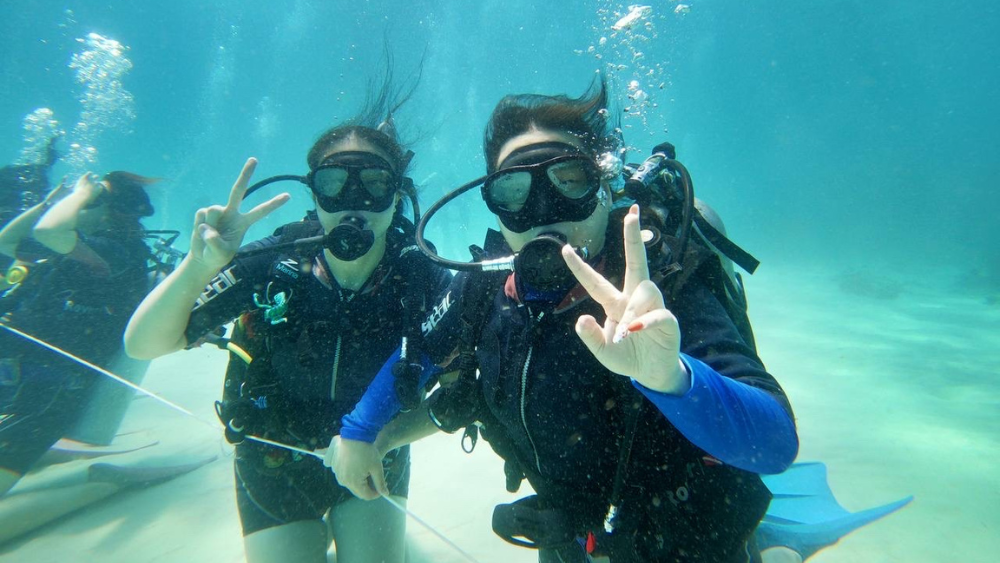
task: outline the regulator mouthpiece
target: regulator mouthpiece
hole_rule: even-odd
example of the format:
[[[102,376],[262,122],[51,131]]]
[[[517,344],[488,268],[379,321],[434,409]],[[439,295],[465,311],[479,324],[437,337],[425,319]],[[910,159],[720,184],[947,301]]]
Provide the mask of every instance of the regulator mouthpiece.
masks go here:
[[[348,215],[328,235],[327,247],[336,258],[343,261],[352,261],[356,260],[368,252],[374,244],[374,232],[364,228],[365,222],[360,216]]]
[[[521,279],[532,288],[545,292],[556,291],[571,288],[576,282],[575,277],[566,264],[560,250],[568,243],[562,235],[553,233],[546,233],[538,236],[527,243],[516,256],[514,260],[514,270]],[[586,259],[588,255],[587,248],[574,249],[582,258]]]

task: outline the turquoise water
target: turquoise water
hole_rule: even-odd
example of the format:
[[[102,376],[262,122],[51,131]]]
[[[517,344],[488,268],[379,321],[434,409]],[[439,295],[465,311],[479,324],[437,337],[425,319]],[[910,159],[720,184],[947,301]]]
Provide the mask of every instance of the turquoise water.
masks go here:
[[[1000,127],[1000,45],[995,38],[1000,10],[994,3],[722,1],[658,2],[632,29],[612,30],[630,6],[611,2],[430,1],[393,2],[295,1],[60,2],[0,3],[0,163],[32,158],[32,142],[52,128],[66,131],[60,147],[68,155],[52,174],[127,169],[166,180],[150,192],[157,211],[146,227],[188,229],[196,208],[221,201],[247,156],[259,158],[258,176],[306,172],[305,153],[319,133],[356,111],[388,45],[398,77],[412,76],[423,64],[417,96],[397,117],[417,153],[414,172],[425,206],[453,187],[482,174],[481,135],[490,110],[503,94],[524,92],[580,94],[600,70],[611,78],[632,160],[640,161],[653,145],[669,139],[694,177],[697,193],[721,213],[735,239],[763,260],[763,279],[750,292],[764,360],[781,366],[803,429],[803,451],[840,469],[835,491],[854,501],[852,510],[916,493],[908,525],[864,541],[865,549],[835,548],[821,555],[828,561],[986,561],[1000,526],[983,506],[970,508],[958,499],[999,500],[994,464],[998,457],[997,363],[1000,289],[1000,232],[997,228]],[[920,487],[942,485],[920,470],[907,487],[892,485],[893,464],[879,458],[879,444],[906,442],[917,433],[941,448],[899,451],[901,465],[949,455],[957,468],[968,455],[977,471],[925,468],[954,488],[979,494],[952,494],[920,507]],[[473,197],[448,213],[429,232],[445,253],[458,258],[468,244],[478,243],[493,219]],[[937,543],[942,551],[914,548],[913,542],[936,517],[970,523]],[[302,214],[308,204],[304,192],[249,234],[258,236]],[[218,541],[239,551],[235,509],[227,507]],[[875,442],[858,419],[877,410],[886,442]],[[833,401],[822,401],[808,379],[814,373]],[[488,511],[468,515],[488,532]],[[959,560],[948,545],[976,545]],[[23,561],[24,553],[0,551],[0,560]],[[865,408],[853,402],[858,395],[880,398]],[[831,383],[845,362],[853,376]],[[105,561],[90,542],[83,556]],[[843,416],[854,424],[820,424]]]

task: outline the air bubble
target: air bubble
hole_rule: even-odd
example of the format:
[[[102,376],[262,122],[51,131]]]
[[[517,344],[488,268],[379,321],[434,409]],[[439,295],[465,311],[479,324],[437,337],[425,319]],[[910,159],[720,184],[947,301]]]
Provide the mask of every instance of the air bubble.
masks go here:
[[[63,134],[52,110],[48,108],[38,108],[24,117],[22,124],[24,146],[15,164],[28,165],[42,163],[48,159],[48,148],[52,139]]]
[[[81,172],[96,162],[97,151],[94,145],[102,132],[108,129],[128,130],[135,117],[133,95],[123,86],[122,79],[132,68],[132,63],[126,56],[128,48],[117,41],[91,32],[83,39],[77,40],[86,47],[83,51],[73,55],[68,67],[75,71],[77,83],[82,87],[79,98],[81,105],[80,119],[72,133],[73,142],[70,153],[65,160],[75,172]]]

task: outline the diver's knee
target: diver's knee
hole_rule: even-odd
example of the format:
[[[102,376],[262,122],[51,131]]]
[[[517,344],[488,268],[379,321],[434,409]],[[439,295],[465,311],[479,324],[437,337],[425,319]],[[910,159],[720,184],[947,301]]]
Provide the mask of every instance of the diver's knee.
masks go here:
[[[802,563],[803,559],[799,553],[787,547],[781,546],[766,549],[761,552],[761,559],[762,563]]]

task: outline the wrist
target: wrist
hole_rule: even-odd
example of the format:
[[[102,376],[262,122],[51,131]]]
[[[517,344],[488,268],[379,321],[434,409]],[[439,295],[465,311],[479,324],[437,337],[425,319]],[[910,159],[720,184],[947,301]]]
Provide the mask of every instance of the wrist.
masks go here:
[[[219,272],[220,268],[207,264],[193,257],[189,252],[181,261],[176,270],[178,275],[193,280],[201,288],[212,280]]]
[[[653,391],[676,396],[681,396],[687,393],[691,387],[691,374],[688,368],[679,356],[672,371],[665,370],[661,371],[657,371],[638,381],[643,386]]]
[[[85,181],[77,184],[66,197],[72,197],[88,199],[95,198],[99,195],[103,189],[103,185],[97,182],[89,181]]]
[[[379,459],[383,458],[388,453],[389,449],[387,445],[379,436],[372,444],[373,447],[378,455]]]

